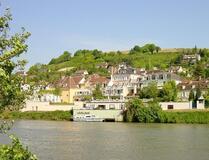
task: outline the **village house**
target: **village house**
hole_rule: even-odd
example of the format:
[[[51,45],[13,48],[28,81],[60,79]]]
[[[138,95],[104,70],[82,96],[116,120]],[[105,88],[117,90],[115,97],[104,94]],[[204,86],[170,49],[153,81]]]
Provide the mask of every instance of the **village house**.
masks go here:
[[[40,96],[39,101],[42,102],[59,103],[61,102],[61,99],[59,95],[57,95],[50,93],[45,93],[47,94],[42,94],[44,95]]]
[[[171,66],[168,70],[168,72],[177,74],[180,73],[186,73],[186,69],[181,66]]]
[[[178,99],[182,101],[188,101],[189,99],[189,95],[191,91],[193,91],[195,95],[196,93],[196,91],[198,87],[201,91],[202,95],[203,95],[208,91],[209,85],[209,81],[185,81],[181,83],[180,83],[177,85],[178,89]]]
[[[183,59],[182,57],[183,62],[188,62],[193,64],[196,63],[196,62],[201,60],[201,56],[198,54],[187,54],[183,55]]]
[[[102,89],[104,89],[107,85],[110,80],[111,79],[106,78],[108,77],[97,75],[99,74],[92,74],[94,75],[90,75],[88,78],[87,82],[90,88],[95,89],[98,84],[101,88]]]
[[[147,71],[146,73],[139,82],[140,88],[147,87],[149,83],[156,82],[158,89],[161,89],[166,82],[169,81],[176,81],[174,82],[178,85],[181,81],[181,79],[178,75],[171,73],[159,70],[153,70],[151,71]]]
[[[109,97],[114,97],[123,98],[129,95],[133,95],[137,93],[138,77],[139,79],[140,75],[136,74],[136,70],[133,68],[129,66],[128,67],[125,63],[118,65],[118,68],[112,68],[111,80],[109,82],[106,88],[105,89],[105,95]]]
[[[100,86],[102,91],[104,91],[104,89],[107,85],[109,81],[109,79],[103,76],[97,75],[99,74],[88,75],[88,72],[85,70],[80,70],[78,71],[77,71],[71,76],[61,78],[56,84],[56,87],[61,89],[61,93],[60,98],[61,96],[61,102],[69,103],[73,103],[76,101],[84,101],[86,98],[91,96],[93,91],[98,84]]]
[[[61,102],[68,103],[74,103],[74,97],[77,92],[78,95],[78,91],[81,95],[82,93],[87,94],[86,87],[85,89],[86,82],[85,84],[86,80],[84,76],[81,76],[77,75],[79,76],[70,76],[61,78],[56,84],[56,88],[57,87],[61,89]],[[87,92],[90,93],[90,91]]]

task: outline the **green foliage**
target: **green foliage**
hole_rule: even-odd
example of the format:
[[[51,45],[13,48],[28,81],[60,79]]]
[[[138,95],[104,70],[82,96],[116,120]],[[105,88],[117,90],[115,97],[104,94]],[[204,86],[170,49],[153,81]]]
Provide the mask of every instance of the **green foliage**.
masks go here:
[[[152,123],[160,122],[160,121],[162,114],[162,110],[160,106],[157,102],[151,101],[153,102],[149,102],[148,105],[148,106],[141,108],[138,113],[138,118],[139,122]]]
[[[42,95],[45,94],[49,94],[60,95],[61,93],[61,89],[60,88],[56,88],[53,90],[40,90],[40,92],[38,92]]]
[[[41,112],[37,111],[25,112],[14,111],[16,112],[4,112],[0,114],[0,119],[20,119],[37,120],[64,120],[69,121],[72,117],[71,112],[67,111],[55,111]]]
[[[17,58],[18,57],[27,50],[27,46],[25,42],[30,35],[31,34],[22,29],[22,33],[13,35],[14,36],[9,36],[9,29],[10,31],[9,23],[12,19],[11,15],[8,9],[3,16],[0,16],[0,87],[0,111],[5,109],[10,110],[18,110],[19,108],[24,102],[27,93],[21,89],[21,85],[23,80],[18,76],[13,74],[13,70],[17,67],[23,67],[26,61],[19,61]],[[37,160],[37,158],[26,148],[20,143],[19,139],[11,135],[9,136],[12,141],[12,145],[0,145],[0,160]],[[1,133],[7,134],[7,130],[9,130],[11,126],[6,123],[0,124],[0,129]],[[16,63],[12,60],[13,58],[17,59]]]
[[[36,64],[29,69],[28,73],[28,77],[27,79],[28,83],[33,82],[37,85],[45,85],[49,82],[52,82],[60,78],[60,75],[57,75],[50,71],[50,69],[48,69],[47,65],[43,65],[43,64],[38,63]],[[51,76],[52,75],[54,76]]]
[[[71,57],[71,53],[67,52],[69,51],[64,51],[64,53],[57,58],[53,58],[49,63],[50,64],[56,64],[64,62],[69,61]]]
[[[10,145],[4,145],[0,146],[0,159],[3,160],[37,160],[37,157],[31,153],[28,149],[28,148],[23,146],[18,138],[12,135],[9,136],[12,141],[12,144]]]
[[[126,111],[124,115],[124,117],[125,121],[130,122],[138,122],[149,123],[153,123],[160,122],[162,117],[163,117],[162,114],[163,116],[162,110],[158,103],[153,101],[153,102],[148,103],[148,105],[147,106],[143,104],[141,100],[137,99],[131,99],[126,105],[127,110]]]
[[[195,99],[195,95],[193,90],[191,90],[189,94],[189,101],[194,101]]]
[[[126,104],[126,110],[124,114],[124,120],[128,122],[136,122],[138,121],[138,117],[137,112],[138,114],[138,109],[144,106],[141,100],[137,98],[134,98],[132,99],[128,102]]]
[[[196,89],[195,99],[196,101],[201,97],[202,93],[200,88],[199,85]]]
[[[205,107],[208,108],[209,108],[209,90],[204,94],[205,102]]]
[[[168,123],[194,123],[205,124],[209,124],[209,112],[207,111],[183,111],[179,112],[181,111],[176,112],[172,111],[173,112],[164,112],[166,118],[161,122]]]
[[[92,95],[94,99],[104,99],[104,97],[99,85],[96,85],[95,91],[94,89]]]
[[[162,69],[165,69],[169,67],[171,62],[176,60],[176,58],[181,54],[176,52],[169,53],[159,52],[161,48],[156,49],[153,53],[158,53],[156,54],[148,54],[152,52],[146,49],[150,45],[146,45],[145,49],[148,52],[142,52],[143,47],[135,46],[128,55],[127,52],[119,52],[121,51],[113,52],[102,52],[96,49],[94,50],[80,50],[76,51],[72,57],[60,60],[61,56],[54,59],[58,62],[53,62],[54,60],[47,65],[40,64],[33,66],[29,69],[28,75],[29,74],[27,78],[29,82],[33,82],[37,84],[47,84],[55,81],[65,75],[69,75],[73,74],[76,70],[80,70],[84,69],[88,71],[90,74],[97,73],[105,76],[109,76],[110,74],[106,68],[101,68],[97,67],[99,64],[107,62],[109,66],[116,66],[121,63],[125,62],[133,67],[142,68],[152,69],[154,67],[158,67]],[[65,68],[73,68],[73,70],[69,70],[65,72],[58,71]]]
[[[194,76],[199,78],[200,77],[205,77],[205,72],[204,65],[201,63],[197,63],[195,67],[194,74]]]
[[[25,42],[30,35],[30,33],[26,32],[23,28],[22,33],[13,35],[14,36],[9,36],[9,23],[12,19],[12,17],[8,9],[5,14],[2,16],[0,16],[0,87],[0,110],[2,110],[6,107],[10,109],[15,109],[13,108],[14,106],[17,108],[21,106],[24,101],[26,95],[24,91],[22,91],[21,86],[22,81],[21,77],[18,76],[13,74],[13,71],[16,67],[21,66],[21,68],[23,64],[22,62],[24,61],[17,61],[16,63],[11,59],[15,57],[17,57],[16,58],[24,52],[27,51],[27,46]]]
[[[146,53],[148,53],[148,52],[152,54],[156,51],[157,54],[159,52],[161,48],[160,47],[155,45],[156,44],[146,44],[142,47],[140,47],[137,45],[133,47],[135,48],[131,49],[130,54]]]
[[[36,156],[31,153],[27,148],[23,146],[18,138],[13,135],[9,135],[8,132],[11,128],[13,124],[14,121],[9,122],[3,121],[3,123],[0,123],[0,133],[6,135],[11,139],[12,143],[13,144],[7,145],[0,144],[0,159],[3,160],[37,160]]]
[[[144,87],[140,92],[140,96],[139,94],[140,98],[146,98],[150,99],[151,98],[156,99],[158,95],[158,91],[159,93],[157,86],[158,85],[154,82],[150,82],[152,83],[149,83],[147,87]]]
[[[124,114],[124,120],[127,122],[133,122],[152,123],[192,123],[209,124],[209,111],[163,111],[158,103],[153,101],[154,102],[147,103],[149,104],[145,106],[140,99],[131,99],[126,105],[126,109],[127,109]]]
[[[162,90],[161,89],[160,95],[163,101],[176,101],[177,99],[177,87],[175,81],[169,81],[165,83]]]
[[[131,49],[130,54],[136,54],[138,52],[142,52],[141,46],[140,48],[137,44],[136,47],[135,45],[133,49]]]

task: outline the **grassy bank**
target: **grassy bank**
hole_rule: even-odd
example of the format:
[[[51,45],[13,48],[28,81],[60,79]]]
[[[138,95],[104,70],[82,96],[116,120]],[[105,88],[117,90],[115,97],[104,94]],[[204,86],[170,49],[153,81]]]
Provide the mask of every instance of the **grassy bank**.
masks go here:
[[[163,115],[161,119],[160,120],[161,123],[194,123],[205,124],[209,124],[209,111],[207,110],[203,111],[199,111],[195,110],[197,111],[181,111],[163,112]]]
[[[158,113],[154,116],[153,113],[151,114],[147,112],[140,116],[141,117],[141,121],[131,121],[133,122],[152,123],[184,123],[209,124],[209,110],[199,111],[195,110],[187,111],[178,111],[172,110],[174,111],[162,111]],[[12,119],[16,120],[20,119],[27,120],[46,120],[65,121],[70,121],[72,117],[72,113],[68,111],[52,111],[48,112],[6,112],[0,113],[0,119]],[[156,120],[148,120],[153,117],[152,116],[156,117]]]
[[[12,119],[17,120],[17,119],[34,120],[55,120],[59,121],[63,120],[68,121],[72,118],[72,113],[69,111],[49,111],[47,112],[6,112],[0,113],[0,119]]]

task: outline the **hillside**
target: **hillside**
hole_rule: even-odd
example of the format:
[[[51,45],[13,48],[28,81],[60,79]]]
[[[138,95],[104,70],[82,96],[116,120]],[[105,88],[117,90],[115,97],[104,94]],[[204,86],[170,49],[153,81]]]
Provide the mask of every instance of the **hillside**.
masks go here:
[[[125,62],[133,67],[138,68],[144,68],[149,70],[155,67],[164,70],[168,69],[172,65],[182,65],[192,71],[194,70],[195,66],[194,64],[182,63],[181,64],[180,60],[184,54],[193,54],[197,52],[197,48],[191,49],[175,49],[167,49],[159,50],[161,49],[153,44],[148,44],[142,47],[137,46],[133,47],[130,51],[122,52],[124,51],[110,52],[104,52],[96,50],[80,50],[76,51],[73,55],[66,50],[63,54],[56,58],[54,58],[47,64],[38,64],[31,67],[28,72],[28,80],[36,83],[45,82],[45,83],[52,82],[58,79],[64,75],[70,75],[77,70],[83,70],[83,69],[87,70],[90,74],[97,73],[101,75],[108,76],[111,74],[108,71],[108,66],[115,66],[121,63],[121,62]],[[204,55],[203,56],[208,54],[208,50],[204,50]],[[204,66],[207,61],[207,56],[204,62]],[[201,53],[203,50],[199,50]]]

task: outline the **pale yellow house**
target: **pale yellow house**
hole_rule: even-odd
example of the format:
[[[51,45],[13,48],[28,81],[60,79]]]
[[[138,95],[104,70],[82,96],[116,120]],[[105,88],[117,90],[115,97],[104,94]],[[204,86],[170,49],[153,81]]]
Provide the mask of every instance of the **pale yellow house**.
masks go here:
[[[65,77],[58,82],[58,85],[61,89],[61,93],[60,98],[61,96],[61,102],[66,103],[74,103],[74,97],[80,93],[86,93],[87,91],[85,90],[87,90],[85,86],[86,86],[85,83],[86,83],[85,76],[75,75],[73,76]],[[90,91],[88,92],[89,94],[90,92]]]
[[[68,88],[70,89],[66,88],[67,89],[63,88],[61,91],[61,97],[60,95],[61,99],[61,102],[66,103],[74,103],[74,96],[77,89],[75,88]]]
[[[95,74],[93,75],[87,76],[87,73],[84,71],[77,71],[74,75],[66,77],[64,77],[57,82],[56,87],[60,88],[61,91],[60,96],[61,102],[66,103],[74,103],[74,101],[82,101],[82,98],[86,96],[88,96],[92,94],[92,91],[96,86],[98,83],[103,88],[105,87],[109,80],[105,77],[100,76]]]

